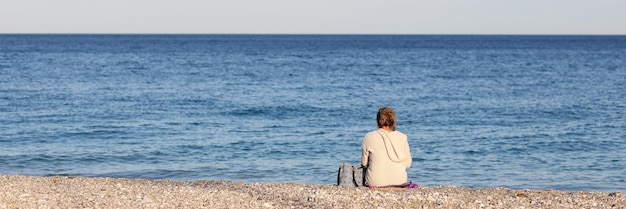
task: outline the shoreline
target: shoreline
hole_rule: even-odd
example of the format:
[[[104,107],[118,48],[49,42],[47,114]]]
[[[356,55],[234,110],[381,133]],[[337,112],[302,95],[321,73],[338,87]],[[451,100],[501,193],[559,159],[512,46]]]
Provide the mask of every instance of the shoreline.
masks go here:
[[[12,175],[0,175],[0,208],[314,208],[513,208],[562,208],[566,207],[583,208],[626,208],[626,195],[620,192],[573,192],[554,190],[541,190],[494,188],[466,188],[445,186],[433,187],[421,187],[417,189],[381,190],[365,188],[347,188],[331,185],[292,183],[249,183],[213,180],[185,181],[66,176],[53,176],[49,177]]]

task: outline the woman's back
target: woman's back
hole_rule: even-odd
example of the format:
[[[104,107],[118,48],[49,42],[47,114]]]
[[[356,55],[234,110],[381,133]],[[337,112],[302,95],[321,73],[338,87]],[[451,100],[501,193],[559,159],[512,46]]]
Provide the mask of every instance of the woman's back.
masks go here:
[[[407,182],[408,177],[406,171],[411,165],[412,159],[406,135],[398,131],[387,131],[381,128],[365,135],[362,145],[362,165],[367,166],[366,181],[370,186],[376,186],[397,185]]]

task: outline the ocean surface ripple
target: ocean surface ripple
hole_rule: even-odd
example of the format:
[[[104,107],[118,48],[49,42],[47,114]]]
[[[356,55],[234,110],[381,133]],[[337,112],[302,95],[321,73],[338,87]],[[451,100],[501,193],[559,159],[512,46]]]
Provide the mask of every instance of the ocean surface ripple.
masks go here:
[[[464,187],[495,187],[609,191],[626,191],[626,36],[537,36],[341,35],[0,35],[0,173],[30,175],[68,175],[187,180],[213,179],[252,182],[292,182],[334,184],[339,163],[360,164],[360,144],[364,134],[376,128],[375,113],[380,106],[391,105],[398,113],[398,129],[408,135],[414,162],[408,172],[411,181],[424,185],[452,185]]]

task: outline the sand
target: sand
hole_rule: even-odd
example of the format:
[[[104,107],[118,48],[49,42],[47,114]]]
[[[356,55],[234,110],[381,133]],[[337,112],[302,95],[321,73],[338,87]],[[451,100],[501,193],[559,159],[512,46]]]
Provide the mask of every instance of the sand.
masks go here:
[[[70,177],[63,176],[45,177],[0,175],[0,208],[626,208],[626,195],[620,192],[571,192],[552,190],[516,190],[504,188],[490,188],[480,189],[449,187],[421,187],[417,189],[377,190],[366,188],[346,188],[333,185],[302,184],[296,183],[248,183],[225,181],[186,181],[102,178]]]

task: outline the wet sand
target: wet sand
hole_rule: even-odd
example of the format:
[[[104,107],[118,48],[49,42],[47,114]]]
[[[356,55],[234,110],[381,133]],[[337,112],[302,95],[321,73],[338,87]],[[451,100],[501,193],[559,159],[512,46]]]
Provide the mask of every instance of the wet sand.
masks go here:
[[[502,188],[488,188],[480,189],[449,187],[421,187],[417,189],[377,190],[366,188],[346,188],[333,185],[300,184],[296,183],[246,183],[226,181],[182,181],[106,178],[69,177],[62,176],[47,177],[0,175],[0,208],[626,208],[626,195],[620,192],[571,192],[552,190],[517,190]]]

